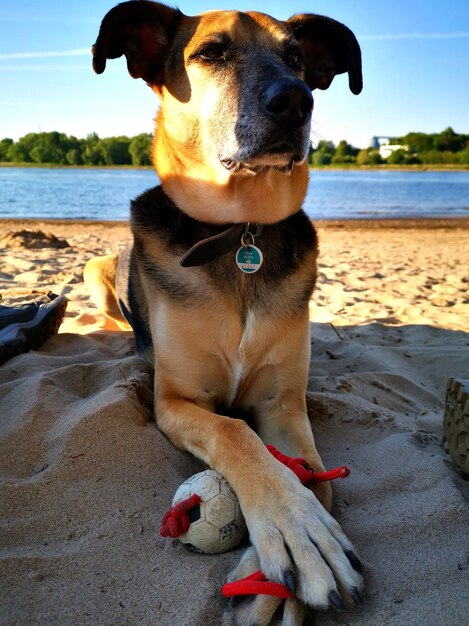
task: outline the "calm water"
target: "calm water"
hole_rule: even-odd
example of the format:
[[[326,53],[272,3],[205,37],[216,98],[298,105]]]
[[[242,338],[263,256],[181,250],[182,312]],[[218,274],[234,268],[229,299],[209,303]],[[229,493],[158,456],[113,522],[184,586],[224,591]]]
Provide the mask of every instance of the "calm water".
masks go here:
[[[324,218],[329,219],[452,216],[469,216],[469,172],[410,172],[388,171],[312,171],[307,198],[303,206],[312,219]],[[157,184],[156,174],[149,170],[137,170],[10,168],[0,168],[0,218],[11,217],[118,220],[127,219],[129,214],[129,201],[146,189]]]

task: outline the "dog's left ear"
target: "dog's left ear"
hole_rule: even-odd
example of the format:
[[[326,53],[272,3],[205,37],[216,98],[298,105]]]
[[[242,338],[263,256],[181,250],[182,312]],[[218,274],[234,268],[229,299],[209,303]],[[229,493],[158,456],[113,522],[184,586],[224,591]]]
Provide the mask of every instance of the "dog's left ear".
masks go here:
[[[329,87],[335,75],[348,72],[350,90],[357,95],[361,92],[363,86],[362,77],[361,52],[357,39],[350,29],[338,22],[326,17],[310,14],[299,14],[293,16],[285,22],[292,34],[299,43],[303,51],[306,66],[305,80],[312,91],[317,88],[325,90]]]

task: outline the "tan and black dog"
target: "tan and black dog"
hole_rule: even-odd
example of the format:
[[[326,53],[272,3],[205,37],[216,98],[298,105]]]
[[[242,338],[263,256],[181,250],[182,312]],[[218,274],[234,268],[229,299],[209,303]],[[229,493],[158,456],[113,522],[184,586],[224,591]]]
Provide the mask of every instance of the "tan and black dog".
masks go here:
[[[125,55],[132,77],[143,78],[160,98],[152,158],[162,184],[131,202],[132,247],[119,257],[96,258],[86,266],[85,278],[100,309],[120,324],[134,329],[139,350],[155,359],[155,416],[158,426],[178,448],[189,451],[225,476],[238,495],[253,543],[230,578],[235,579],[261,568],[268,578],[285,583],[297,596],[280,607],[281,599],[262,596],[239,603],[235,610],[239,624],[269,624],[280,611],[283,624],[301,624],[305,606],[342,608],[345,601],[360,602],[360,563],[349,540],[327,510],[331,505],[330,487],[319,486],[314,493],[301,485],[292,472],[271,456],[263,443],[271,443],[287,455],[305,457],[313,469],[324,470],[315,444],[305,404],[310,348],[308,304],[316,279],[317,242],[315,230],[301,208],[308,181],[307,157],[313,101],[311,90],[327,88],[336,74],[348,72],[350,90],[357,95],[362,87],[360,48],[353,33],[342,24],[324,17],[303,13],[283,22],[257,12],[217,11],[191,17],[159,3],[141,0],[119,4],[104,17],[93,52],[94,71],[103,73],[107,60]],[[254,429],[232,414],[237,410],[252,415]]]

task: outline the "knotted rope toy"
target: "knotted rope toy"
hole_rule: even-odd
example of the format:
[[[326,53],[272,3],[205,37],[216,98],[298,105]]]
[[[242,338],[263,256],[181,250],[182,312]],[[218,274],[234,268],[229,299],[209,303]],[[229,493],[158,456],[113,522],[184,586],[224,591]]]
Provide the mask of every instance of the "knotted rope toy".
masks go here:
[[[197,494],[193,494],[193,495],[175,505],[163,516],[160,532],[161,536],[166,537],[176,538],[188,531],[191,522],[188,511],[200,503],[201,497]]]
[[[307,485],[311,483],[315,483],[324,482],[339,478],[345,478],[349,476],[350,470],[347,466],[343,466],[324,472],[316,472],[308,466],[307,462],[305,459],[298,457],[290,457],[280,452],[273,445],[267,445],[266,447],[273,456],[280,462],[293,471],[303,485]]]
[[[207,474],[212,480],[217,480],[220,486],[218,490],[222,498],[229,494],[231,500],[234,493],[225,479],[219,474],[212,469],[195,475],[183,483],[174,496],[172,508],[163,517],[160,535],[164,537],[179,538],[190,549],[197,552],[212,554],[228,551],[238,546],[246,535],[244,520],[238,515],[237,519],[227,523],[224,527],[220,526],[219,519],[213,526],[219,530],[218,535],[212,533],[211,541],[212,545],[203,545],[205,537],[201,536],[202,544],[194,545],[192,537],[187,537],[191,529],[191,523],[199,521],[201,517],[200,507],[204,505],[203,495],[191,491],[190,496],[178,501],[178,493],[184,488],[188,489],[192,483],[194,488],[201,487],[200,491],[204,491],[209,494],[209,499],[214,503],[218,494],[214,494],[213,485],[207,489],[205,482]],[[275,596],[283,598],[290,598],[294,595],[282,584],[268,581],[263,572],[259,570],[238,581],[227,583],[222,587],[222,595],[227,598],[240,595],[250,595],[259,594]],[[280,452],[273,445],[266,445],[269,452],[280,462],[293,471],[303,485],[328,481],[349,476],[350,472],[348,467],[342,466],[329,471],[317,472],[310,468],[306,460],[299,457],[290,457]],[[204,521],[212,525],[213,520],[210,520],[210,511],[206,511]],[[228,541],[223,541],[223,535],[229,535]]]

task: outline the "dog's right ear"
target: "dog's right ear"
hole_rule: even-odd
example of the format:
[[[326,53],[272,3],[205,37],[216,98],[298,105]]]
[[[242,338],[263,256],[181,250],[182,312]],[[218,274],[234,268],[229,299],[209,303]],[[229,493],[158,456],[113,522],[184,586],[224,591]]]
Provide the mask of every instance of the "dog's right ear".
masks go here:
[[[349,77],[349,87],[353,94],[358,95],[363,88],[361,53],[359,44],[355,36],[349,28],[339,22],[323,16],[311,14],[297,14],[287,20],[286,24],[302,47],[306,64],[305,81],[311,89],[328,89],[335,75],[347,72]]]
[[[161,85],[163,81],[164,56],[170,45],[178,24],[183,15],[180,11],[159,3],[146,0],[132,0],[118,5],[109,11],[102,21],[97,40],[92,48],[93,60],[93,67],[96,73],[100,74],[104,72],[107,59],[114,59],[126,55],[128,71],[133,78],[142,78],[151,85]]]

